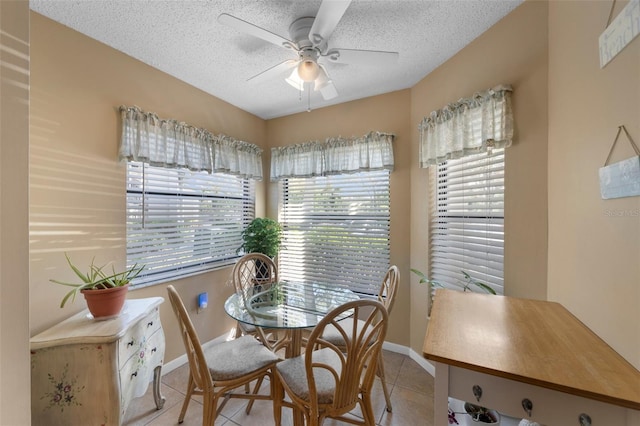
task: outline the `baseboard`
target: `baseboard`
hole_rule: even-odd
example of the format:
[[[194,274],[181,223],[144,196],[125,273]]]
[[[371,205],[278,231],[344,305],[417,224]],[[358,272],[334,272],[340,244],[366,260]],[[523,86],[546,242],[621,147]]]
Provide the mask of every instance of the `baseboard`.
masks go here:
[[[409,349],[409,354],[410,358],[416,362],[428,373],[433,377],[435,377],[435,367],[420,354],[416,352],[412,349]]]
[[[409,356],[409,348],[405,346],[385,341],[384,343],[383,341],[383,349],[386,350],[404,355]]]
[[[409,357],[416,362],[427,372],[432,376],[435,377],[435,367],[430,363],[423,357],[412,349],[408,347],[384,341],[383,345],[383,349],[393,352],[401,354]]]
[[[383,349],[393,352],[408,356],[417,363],[427,372],[431,375],[435,377],[435,367],[411,348],[401,345],[385,341],[383,344]],[[171,361],[164,364],[162,370],[162,375],[165,375],[188,362],[186,354],[184,354]],[[203,344],[203,348],[204,348],[210,345],[220,343],[229,339],[229,334],[225,334]]]

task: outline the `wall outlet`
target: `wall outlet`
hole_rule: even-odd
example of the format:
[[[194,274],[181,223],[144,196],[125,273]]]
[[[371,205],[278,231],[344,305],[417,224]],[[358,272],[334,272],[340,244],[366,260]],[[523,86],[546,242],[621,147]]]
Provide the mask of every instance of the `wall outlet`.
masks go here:
[[[208,304],[208,293],[204,292],[206,293],[200,293],[198,296],[198,310],[201,310],[207,308]]]

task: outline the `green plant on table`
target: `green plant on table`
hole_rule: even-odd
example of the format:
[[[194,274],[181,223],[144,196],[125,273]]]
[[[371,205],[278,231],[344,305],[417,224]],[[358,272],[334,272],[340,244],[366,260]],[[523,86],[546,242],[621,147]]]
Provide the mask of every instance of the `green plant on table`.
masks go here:
[[[73,264],[67,253],[65,253],[66,260],[73,271],[80,279],[81,283],[71,283],[50,279],[51,282],[62,285],[72,287],[72,288],[63,298],[60,305],[61,309],[70,298],[72,303],[77,295],[81,290],[98,289],[104,289],[124,286],[128,284],[143,271],[145,265],[139,266],[136,264],[120,272],[116,272],[112,264],[111,271],[104,271],[109,264],[99,266],[95,265],[95,257],[89,266],[89,271],[85,273]]]

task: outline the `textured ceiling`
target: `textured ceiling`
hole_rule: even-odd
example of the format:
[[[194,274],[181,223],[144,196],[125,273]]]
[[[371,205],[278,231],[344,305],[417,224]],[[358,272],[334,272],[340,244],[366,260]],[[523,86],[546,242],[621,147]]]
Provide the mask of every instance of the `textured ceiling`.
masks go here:
[[[366,66],[325,63],[339,95],[330,101],[323,100],[319,93],[306,91],[301,93],[285,82],[286,74],[258,84],[247,79],[283,61],[297,58],[295,53],[218,23],[217,18],[221,13],[228,13],[289,39],[288,27],[298,17],[315,16],[321,0],[215,0],[205,1],[175,0],[30,0],[31,9],[249,112],[265,119],[277,117],[312,109],[411,87],[520,4],[522,0],[435,1],[427,0],[353,0],[329,40],[329,47],[390,51],[399,51],[398,63]]]

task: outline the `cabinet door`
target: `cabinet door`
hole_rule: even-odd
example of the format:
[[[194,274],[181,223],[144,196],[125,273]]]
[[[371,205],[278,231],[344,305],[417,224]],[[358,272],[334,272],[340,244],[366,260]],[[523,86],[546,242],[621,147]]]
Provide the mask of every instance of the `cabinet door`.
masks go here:
[[[66,426],[76,423],[81,418],[84,425],[117,425],[119,421],[119,398],[115,343],[109,344],[81,344],[60,346],[31,351],[31,369],[32,421],[33,425]]]

